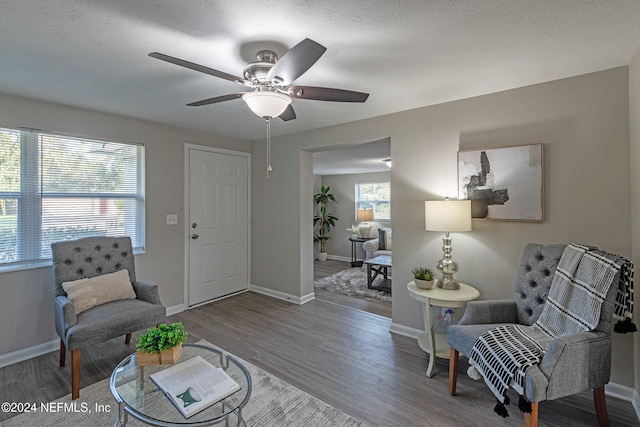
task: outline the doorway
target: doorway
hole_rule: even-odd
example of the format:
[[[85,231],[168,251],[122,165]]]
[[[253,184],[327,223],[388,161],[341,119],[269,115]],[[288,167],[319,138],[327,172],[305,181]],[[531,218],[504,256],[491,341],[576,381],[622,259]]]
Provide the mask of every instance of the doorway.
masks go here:
[[[316,300],[347,306],[391,317],[391,296],[382,292],[378,296],[374,290],[367,290],[366,269],[357,268],[365,257],[361,239],[354,244],[350,239],[353,225],[358,225],[356,218],[356,210],[366,206],[355,206],[359,203],[356,189],[367,183],[385,183],[388,193],[391,176],[391,170],[385,161],[391,158],[390,138],[352,146],[326,148],[312,153],[313,175],[313,193],[317,193],[321,186],[328,186],[338,202],[328,207],[328,211],[339,218],[329,233],[330,240],[326,242],[327,261],[314,260],[314,291]],[[379,228],[391,228],[391,221],[388,211],[386,217],[376,210],[375,225],[372,229],[377,239]],[[355,249],[356,260],[353,259]]]
[[[248,289],[249,273],[249,153],[237,152],[190,145],[185,145],[185,177],[187,185],[186,217],[187,235],[186,254],[187,262],[185,298],[189,307]]]

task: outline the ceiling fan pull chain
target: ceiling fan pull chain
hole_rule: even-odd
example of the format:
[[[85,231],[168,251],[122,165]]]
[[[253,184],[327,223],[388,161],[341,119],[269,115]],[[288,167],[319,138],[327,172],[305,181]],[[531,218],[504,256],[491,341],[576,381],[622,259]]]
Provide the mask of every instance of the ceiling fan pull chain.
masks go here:
[[[270,172],[272,171],[272,167],[270,161],[270,117],[265,117],[266,122],[267,126],[267,159],[266,178],[270,178]]]

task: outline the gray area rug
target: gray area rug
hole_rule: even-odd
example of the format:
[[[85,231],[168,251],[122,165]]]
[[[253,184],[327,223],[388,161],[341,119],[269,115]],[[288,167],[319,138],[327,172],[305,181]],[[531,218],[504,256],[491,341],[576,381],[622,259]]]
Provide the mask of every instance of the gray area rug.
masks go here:
[[[266,427],[298,426],[302,427],[367,426],[339,410],[236,356],[235,357],[247,368],[251,376],[253,388],[250,400],[244,408],[243,413],[247,426]],[[79,408],[83,401],[92,412],[67,412],[63,410],[53,413],[38,412],[21,414],[0,424],[4,427],[27,427],[48,426],[65,427],[88,426],[94,427],[103,426],[113,426],[117,416],[118,408],[109,386],[109,378],[81,389],[79,400],[71,401],[70,394],[54,402],[76,402]],[[138,427],[145,425],[129,416],[128,426]],[[97,405],[112,409],[110,413],[102,412],[98,413],[93,410]],[[230,417],[231,425],[235,425],[235,417]],[[211,345],[204,340],[198,344]]]
[[[391,295],[384,292],[367,288],[367,271],[357,267],[345,270],[324,278],[319,279],[314,281],[314,286],[328,291],[370,300],[383,303],[391,304],[392,300]],[[380,276],[375,280],[381,280]]]

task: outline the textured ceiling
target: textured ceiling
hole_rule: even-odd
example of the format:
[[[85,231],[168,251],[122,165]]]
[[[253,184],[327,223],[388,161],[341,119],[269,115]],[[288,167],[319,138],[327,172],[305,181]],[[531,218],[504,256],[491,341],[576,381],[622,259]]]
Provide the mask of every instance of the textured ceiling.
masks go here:
[[[640,2],[636,0],[405,0],[401,1],[313,0],[219,0],[0,0],[0,92],[145,119],[249,140],[264,139],[265,124],[239,99],[205,107],[186,107],[189,102],[239,91],[239,85],[147,57],[149,52],[157,51],[238,75],[257,50],[270,47],[281,54],[307,36],[328,48],[326,54],[295,83],[302,85],[325,86],[371,93],[367,103],[356,104],[293,100],[298,119],[290,122],[273,121],[272,134],[282,135],[493,92],[629,64],[640,45]]]

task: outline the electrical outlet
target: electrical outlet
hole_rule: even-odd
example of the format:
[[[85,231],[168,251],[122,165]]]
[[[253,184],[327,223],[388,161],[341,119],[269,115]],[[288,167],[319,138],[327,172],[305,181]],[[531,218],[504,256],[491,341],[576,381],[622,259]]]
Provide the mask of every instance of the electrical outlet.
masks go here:
[[[178,214],[167,214],[166,217],[166,224],[169,225],[177,225],[178,223]]]

